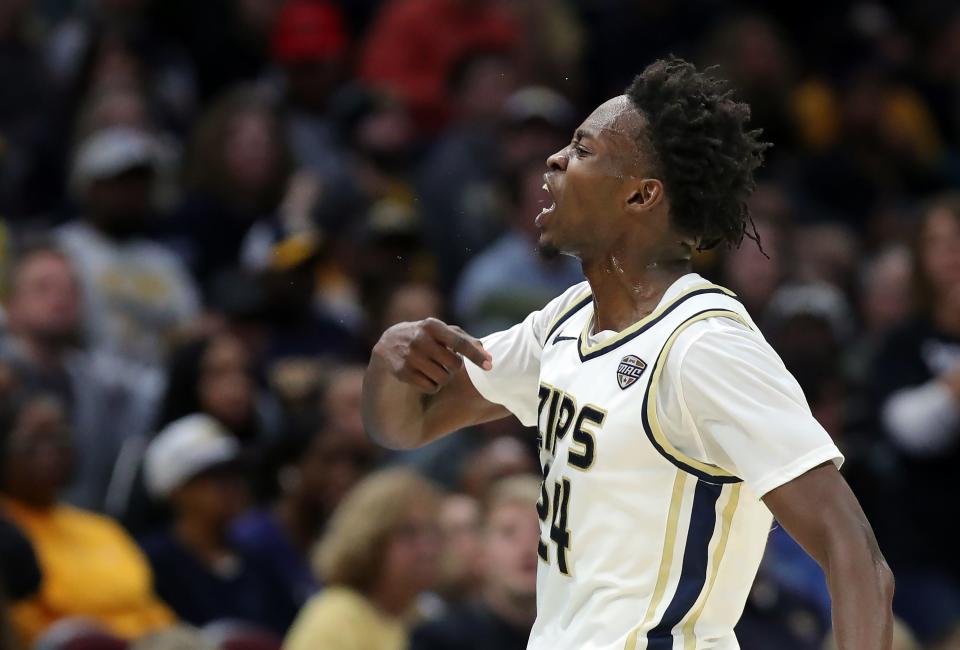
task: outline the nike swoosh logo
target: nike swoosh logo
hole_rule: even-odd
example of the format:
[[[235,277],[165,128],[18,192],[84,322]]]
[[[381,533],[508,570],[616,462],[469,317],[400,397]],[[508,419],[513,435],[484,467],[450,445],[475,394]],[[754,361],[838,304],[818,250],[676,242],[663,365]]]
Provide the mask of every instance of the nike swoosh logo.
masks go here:
[[[554,345],[561,341],[575,341],[579,339],[576,337],[572,337],[558,336],[556,337],[555,337],[552,343]]]

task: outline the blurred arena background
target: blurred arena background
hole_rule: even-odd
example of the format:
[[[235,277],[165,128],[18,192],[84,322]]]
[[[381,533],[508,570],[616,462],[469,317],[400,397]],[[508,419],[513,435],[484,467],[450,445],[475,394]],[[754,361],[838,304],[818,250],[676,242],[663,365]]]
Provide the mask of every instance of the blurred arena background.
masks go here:
[[[848,457],[843,472],[863,504],[897,577],[898,650],[960,648],[960,505],[954,473],[960,460],[960,6],[955,2],[765,2],[592,0],[4,0],[0,2],[0,277],[4,308],[0,341],[0,648],[73,650],[235,648],[315,650],[523,649],[535,608],[537,466],[534,435],[513,419],[463,432],[415,452],[387,452],[366,441],[359,410],[363,366],[373,343],[391,323],[437,316],[480,336],[515,322],[581,278],[575,259],[538,260],[532,221],[541,208],[544,161],[598,102],[620,93],[637,71],[669,52],[718,69],[753,109],[753,123],[774,143],[751,207],[768,259],[753,244],[699,256],[698,271],[738,292],[800,383],[815,414]],[[744,650],[829,648],[829,600],[821,571],[783,531],[776,528],[738,633]]]

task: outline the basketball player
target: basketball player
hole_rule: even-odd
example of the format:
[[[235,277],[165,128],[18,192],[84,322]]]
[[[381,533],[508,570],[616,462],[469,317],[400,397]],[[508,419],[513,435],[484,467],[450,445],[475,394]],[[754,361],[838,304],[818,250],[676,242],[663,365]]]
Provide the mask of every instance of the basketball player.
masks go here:
[[[733,293],[690,272],[692,252],[719,244],[739,245],[751,224],[746,205],[766,145],[747,126],[749,107],[735,101],[720,82],[676,58],[652,63],[621,96],[599,106],[577,130],[571,144],[548,158],[544,184],[554,203],[536,218],[543,252],[577,255],[587,278],[514,327],[479,340],[435,319],[390,327],[375,346],[364,382],[364,418],[370,434],[389,447],[421,446],[453,430],[514,414],[525,426],[537,426],[544,481],[537,508],[541,521],[538,614],[527,646],[534,650],[731,650],[739,647],[733,631],[754,579],[774,517],[824,568],[833,600],[834,635],[841,650],[888,650],[891,644],[893,579],[858,503],[838,471],[843,456],[811,414],[800,389]]]

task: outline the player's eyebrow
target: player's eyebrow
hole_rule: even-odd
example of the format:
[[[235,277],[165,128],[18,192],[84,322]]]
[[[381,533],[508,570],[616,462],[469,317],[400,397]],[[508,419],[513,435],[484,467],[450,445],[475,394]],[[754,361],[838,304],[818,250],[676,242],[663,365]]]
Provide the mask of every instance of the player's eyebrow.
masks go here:
[[[574,140],[595,139],[595,136],[593,132],[583,128],[578,128],[575,133]]]

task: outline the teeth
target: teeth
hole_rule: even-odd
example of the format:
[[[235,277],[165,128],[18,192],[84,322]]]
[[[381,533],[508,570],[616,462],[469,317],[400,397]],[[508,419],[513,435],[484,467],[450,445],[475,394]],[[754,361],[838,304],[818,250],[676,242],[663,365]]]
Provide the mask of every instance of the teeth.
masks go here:
[[[546,191],[549,191],[547,184],[544,182],[542,189]]]

